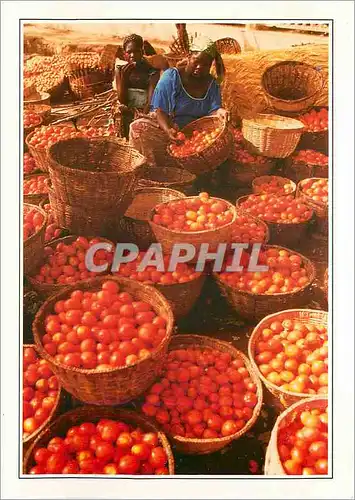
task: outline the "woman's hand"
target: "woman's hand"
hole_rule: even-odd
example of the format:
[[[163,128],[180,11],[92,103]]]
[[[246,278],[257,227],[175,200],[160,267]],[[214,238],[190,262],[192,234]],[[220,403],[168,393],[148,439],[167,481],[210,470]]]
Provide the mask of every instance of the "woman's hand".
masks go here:
[[[223,121],[228,122],[230,118],[230,112],[227,110],[223,108],[219,108],[215,113],[217,117]]]
[[[175,143],[179,142],[177,138],[178,129],[177,131],[177,129],[172,127],[172,128],[167,129],[166,132],[168,136],[170,141]]]

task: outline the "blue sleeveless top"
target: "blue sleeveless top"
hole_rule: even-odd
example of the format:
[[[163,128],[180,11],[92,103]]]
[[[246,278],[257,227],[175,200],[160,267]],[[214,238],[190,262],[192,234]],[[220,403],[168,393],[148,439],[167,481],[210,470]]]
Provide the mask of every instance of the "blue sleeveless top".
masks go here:
[[[171,117],[172,121],[182,128],[191,122],[201,117],[206,116],[222,107],[220,88],[215,79],[212,80],[204,98],[195,98],[189,95],[183,86],[179,72],[176,68],[172,68],[165,71],[159,81],[152,96],[151,105],[150,110],[154,111],[159,108]]]

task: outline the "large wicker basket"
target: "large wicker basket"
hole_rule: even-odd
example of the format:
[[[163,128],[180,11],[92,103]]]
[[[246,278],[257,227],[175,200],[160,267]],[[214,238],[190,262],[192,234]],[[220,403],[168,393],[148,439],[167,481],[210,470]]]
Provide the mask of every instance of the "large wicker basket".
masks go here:
[[[246,164],[240,163],[232,159],[229,159],[226,164],[228,169],[228,176],[230,181],[235,184],[242,187],[249,187],[252,185],[252,181],[257,177],[269,174],[272,170],[275,164],[274,160],[269,160],[264,163],[248,163]]]
[[[92,69],[94,70],[88,70],[71,73],[68,78],[69,86],[70,90],[76,99],[86,99],[110,89],[112,82],[112,73],[99,71]]]
[[[268,68],[263,74],[261,83],[269,106],[273,107],[276,112],[295,113],[300,113],[313,105],[323,87],[325,82],[322,76],[321,70],[311,66],[305,63],[293,61],[282,61]]]
[[[136,426],[147,432],[153,432],[158,434],[160,444],[164,449],[168,459],[167,467],[170,475],[174,475],[174,458],[168,441],[165,435],[157,429],[155,425],[145,417],[138,413],[124,409],[118,408],[107,407],[81,406],[62,415],[54,421],[51,425],[44,429],[26,453],[23,464],[23,473],[28,474],[30,469],[35,465],[34,457],[34,453],[36,449],[47,446],[51,438],[58,436],[64,437],[71,426],[79,426],[83,422],[90,422],[97,423],[101,419],[106,419],[119,420],[131,425]]]
[[[186,195],[191,195],[195,194],[193,185],[196,179],[196,176],[190,172],[180,168],[170,167],[143,167],[139,172],[140,177],[141,177],[138,183],[139,187],[154,187],[175,189],[182,192]]]
[[[309,277],[309,282],[300,289],[294,292],[273,294],[274,295],[262,294],[256,294],[248,291],[240,290],[230,285],[221,279],[217,273],[212,273],[222,294],[233,309],[241,316],[251,321],[260,320],[267,315],[274,313],[281,310],[300,307],[306,304],[309,299],[310,289],[316,275],[316,271],[314,266],[311,261],[302,255],[292,250],[292,254],[300,256]],[[286,250],[290,252],[290,250],[279,246],[271,245],[265,245],[264,249],[272,248],[276,248],[280,250]]]
[[[169,347],[170,352],[172,350],[195,346],[193,347],[204,349],[215,349],[219,351],[229,353],[233,359],[239,358],[243,361],[250,375],[250,377],[257,387],[257,393],[258,401],[253,410],[253,416],[241,430],[230,436],[218,438],[202,439],[187,438],[176,435],[169,435],[170,440],[178,451],[185,454],[191,454],[198,455],[209,454],[220,450],[227,446],[233,441],[239,438],[247,432],[255,423],[259,415],[261,410],[263,394],[262,390],[262,386],[251,365],[247,357],[240,351],[235,348],[232,344],[209,337],[194,335],[175,335],[172,340]]]
[[[296,147],[300,139],[302,133],[304,129],[304,125],[299,121],[294,119],[276,115],[268,114],[260,114],[252,119],[243,119],[242,124],[242,132],[246,142],[247,146],[254,153],[269,157],[280,158],[284,158],[292,154]]]
[[[191,136],[193,131],[204,131],[211,132],[220,126],[221,131],[212,144],[206,147],[203,151],[187,156],[184,158],[174,158],[182,168],[196,175],[211,171],[220,165],[230,157],[233,141],[233,137],[229,126],[226,121],[222,124],[221,120],[217,117],[211,116],[207,116],[192,122],[182,129],[182,131],[187,137]],[[170,149],[168,146],[168,152],[171,157]]]
[[[48,197],[48,193],[40,193],[38,194],[32,194],[24,195],[23,198],[25,203],[34,205],[38,205]],[[24,178],[24,182],[28,180],[34,179],[40,177],[45,177],[47,180],[48,178],[49,177],[42,173],[36,173],[38,174],[33,174],[25,175]]]
[[[304,200],[309,207],[314,211],[316,222],[317,229],[320,233],[324,234],[328,234],[328,203],[316,202],[310,197],[305,194],[303,190],[303,185],[311,179],[304,179],[298,183],[297,188],[297,192],[296,196]],[[318,178],[312,178],[315,181],[320,179]]]
[[[310,393],[296,393],[284,390],[274,384],[269,382],[261,373],[255,361],[255,347],[258,342],[264,328],[266,328],[273,321],[296,320],[301,323],[323,326],[328,326],[328,313],[323,311],[304,309],[289,309],[271,314],[263,318],[254,329],[249,340],[248,349],[248,355],[254,370],[262,381],[267,389],[277,398],[278,398],[283,406],[287,407],[302,399],[310,397]]]
[[[134,193],[134,197],[124,216],[119,220],[120,229],[124,237],[128,238],[129,243],[134,243],[138,245],[141,250],[145,250],[153,243],[157,241],[151,228],[149,221],[152,209],[158,204],[168,202],[174,199],[185,198],[184,194],[176,190],[159,187],[146,187],[148,188],[137,189]]]
[[[168,346],[171,338],[174,318],[169,304],[163,295],[155,288],[138,283],[130,279],[108,276],[91,279],[72,286],[49,298],[41,307],[37,313],[33,325],[33,330],[35,342],[40,355],[49,362],[50,366],[64,388],[77,399],[88,404],[101,405],[114,405],[127,403],[144,393],[160,374],[165,362]],[[75,289],[86,291],[99,289],[102,283],[108,279],[116,281],[122,290],[133,294],[136,299],[149,302],[157,313],[167,319],[166,336],[160,345],[147,357],[128,367],[121,367],[98,371],[64,366],[58,362],[46,352],[42,344],[42,338],[45,332],[44,327],[45,317],[53,312],[54,303],[68,296]]]
[[[43,216],[43,223],[39,231],[38,231],[23,242],[23,256],[24,274],[27,275],[32,273],[38,266],[43,259],[44,251],[44,245],[45,233],[47,221],[47,215],[45,211],[39,207],[34,205],[28,204],[24,204],[24,207],[33,208],[40,212]]]
[[[292,188],[288,194],[283,191],[279,191],[281,192],[275,194],[282,195],[288,195],[292,194],[295,195],[296,191],[296,184],[291,180],[287,178],[278,176],[266,175],[255,178],[252,182],[253,194],[268,194],[262,190],[261,185],[273,181],[277,181],[280,188],[286,184],[291,184]]]
[[[229,243],[233,225],[236,219],[236,210],[230,202],[213,197],[214,200],[218,201],[222,201],[233,211],[233,220],[229,223],[213,230],[197,231],[193,232],[183,231],[174,231],[153,222],[154,210],[152,210],[149,222],[156,239],[162,246],[163,252],[166,254],[171,254],[175,244],[189,244],[194,246],[196,250],[195,257],[191,261],[192,263],[196,261],[201,245],[205,243],[209,244],[208,251],[212,252],[216,251],[219,243]]]
[[[282,465],[278,450],[278,438],[279,430],[285,427],[289,424],[293,422],[295,416],[304,411],[309,411],[313,409],[319,409],[323,411],[328,407],[328,400],[323,397],[313,397],[315,398],[304,399],[295,403],[284,411],[277,419],[273,428],[266,453],[265,460],[264,473],[265,475],[280,476],[287,475]]]

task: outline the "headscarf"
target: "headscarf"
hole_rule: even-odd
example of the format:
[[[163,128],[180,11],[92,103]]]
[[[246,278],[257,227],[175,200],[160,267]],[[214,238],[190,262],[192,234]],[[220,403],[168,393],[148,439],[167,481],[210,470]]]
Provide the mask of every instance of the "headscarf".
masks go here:
[[[225,69],[221,55],[218,51],[216,43],[209,38],[204,36],[200,36],[195,38],[191,43],[189,49],[190,53],[197,52],[203,52],[209,54],[212,58],[215,63],[217,77],[217,81],[219,84],[223,81],[225,74]]]

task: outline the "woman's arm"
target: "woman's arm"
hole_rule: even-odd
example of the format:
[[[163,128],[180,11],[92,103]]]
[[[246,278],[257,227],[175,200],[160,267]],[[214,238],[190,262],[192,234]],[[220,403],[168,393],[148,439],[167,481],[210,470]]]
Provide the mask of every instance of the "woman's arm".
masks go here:
[[[157,107],[156,112],[157,120],[160,127],[167,135],[172,142],[177,141],[176,136],[178,129],[177,125],[171,123],[171,121],[167,114],[161,109]]]
[[[156,86],[159,80],[160,76],[159,72],[157,72],[152,74],[149,80],[148,94],[147,101],[146,105],[143,110],[144,113],[148,113],[150,109],[151,100]]]

